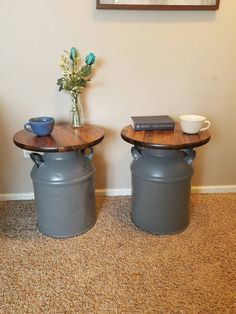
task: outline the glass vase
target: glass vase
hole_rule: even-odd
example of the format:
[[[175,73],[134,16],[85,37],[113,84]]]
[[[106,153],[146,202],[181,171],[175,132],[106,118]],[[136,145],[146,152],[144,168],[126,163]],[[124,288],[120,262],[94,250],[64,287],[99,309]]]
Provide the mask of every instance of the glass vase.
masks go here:
[[[83,124],[83,110],[82,105],[80,101],[79,97],[74,97],[76,98],[72,98],[71,116],[71,126],[74,128],[78,128],[82,126]]]

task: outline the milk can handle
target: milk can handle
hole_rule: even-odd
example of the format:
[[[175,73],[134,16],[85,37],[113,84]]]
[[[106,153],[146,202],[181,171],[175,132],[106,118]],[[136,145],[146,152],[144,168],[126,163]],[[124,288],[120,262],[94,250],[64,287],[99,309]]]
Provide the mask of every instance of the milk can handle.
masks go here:
[[[31,158],[34,162],[39,169],[44,163],[44,160],[42,155],[37,153],[30,153],[30,156]]]
[[[136,160],[137,160],[142,156],[140,152],[134,147],[131,148],[131,153],[135,161]]]
[[[93,148],[91,147],[89,148],[87,148],[91,151],[87,154],[85,154],[86,150],[83,151],[84,155],[85,158],[89,160],[91,160],[93,156],[94,152]]]
[[[183,159],[188,165],[191,165],[196,155],[196,152],[192,149],[184,149],[181,151],[183,151],[185,155]]]

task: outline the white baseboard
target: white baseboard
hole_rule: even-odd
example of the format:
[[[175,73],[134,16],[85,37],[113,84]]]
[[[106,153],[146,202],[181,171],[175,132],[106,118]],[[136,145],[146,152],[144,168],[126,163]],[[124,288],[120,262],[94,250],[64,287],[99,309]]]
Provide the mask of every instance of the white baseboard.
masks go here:
[[[217,186],[194,186],[191,188],[191,192],[194,193],[236,193],[236,185],[219,185]],[[96,191],[96,195],[103,196],[130,196],[131,194],[131,189],[127,188],[125,189],[97,189]],[[0,194],[0,201],[19,200],[34,200],[34,193],[11,193],[7,194]]]
[[[193,186],[191,189],[191,193],[236,193],[236,185],[221,185],[217,186]],[[131,194],[131,189],[127,189],[100,189],[96,190],[96,194],[98,195],[111,196],[130,196]]]
[[[216,186],[194,186],[191,188],[191,192],[194,193],[236,193],[236,185],[218,185]]]
[[[96,191],[96,195],[107,196],[130,196],[131,194],[131,188],[126,188],[128,189],[97,189]]]
[[[19,200],[34,200],[34,193],[10,193],[6,194],[0,194],[0,201]]]

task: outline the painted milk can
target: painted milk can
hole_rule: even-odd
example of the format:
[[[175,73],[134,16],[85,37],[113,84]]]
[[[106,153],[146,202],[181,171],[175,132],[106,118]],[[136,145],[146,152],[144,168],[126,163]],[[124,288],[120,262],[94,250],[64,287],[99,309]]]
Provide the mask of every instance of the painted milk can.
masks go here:
[[[46,153],[42,156],[37,153],[32,153],[31,157],[35,164],[31,172],[31,176],[33,183],[35,197],[37,216],[37,225],[40,232],[53,237],[68,237],[77,235],[85,232],[95,224],[96,220],[95,197],[94,176],[95,168],[90,161],[93,155],[92,148],[91,152],[87,155],[81,151],[53,153]]]
[[[131,164],[132,184],[132,204],[131,219],[140,228],[148,232],[156,234],[168,234],[181,232],[189,225],[189,213],[188,209],[191,186],[191,179],[193,172],[192,161],[195,157],[195,153],[192,149],[180,150],[151,149],[140,147],[132,147],[133,160]]]

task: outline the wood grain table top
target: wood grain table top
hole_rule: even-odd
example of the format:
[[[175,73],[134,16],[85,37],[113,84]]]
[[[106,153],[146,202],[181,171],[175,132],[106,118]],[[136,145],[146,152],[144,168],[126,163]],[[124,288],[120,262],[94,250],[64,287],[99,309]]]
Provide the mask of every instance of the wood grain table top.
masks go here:
[[[181,149],[192,148],[204,145],[209,141],[211,137],[210,133],[206,130],[193,135],[186,134],[182,132],[181,128],[179,123],[176,123],[175,129],[172,131],[134,131],[131,125],[124,127],[121,132],[121,137],[127,142],[134,145],[148,148],[165,149]]]
[[[35,135],[31,132],[27,131],[24,129],[16,133],[13,138],[15,145],[23,149],[32,151],[45,152],[59,152],[74,151],[88,148],[93,146],[97,144],[103,140],[104,136],[104,132],[100,127],[93,125],[85,124],[81,127],[77,128],[72,128],[69,123],[56,123],[52,132],[49,136],[45,136],[41,137]]]

